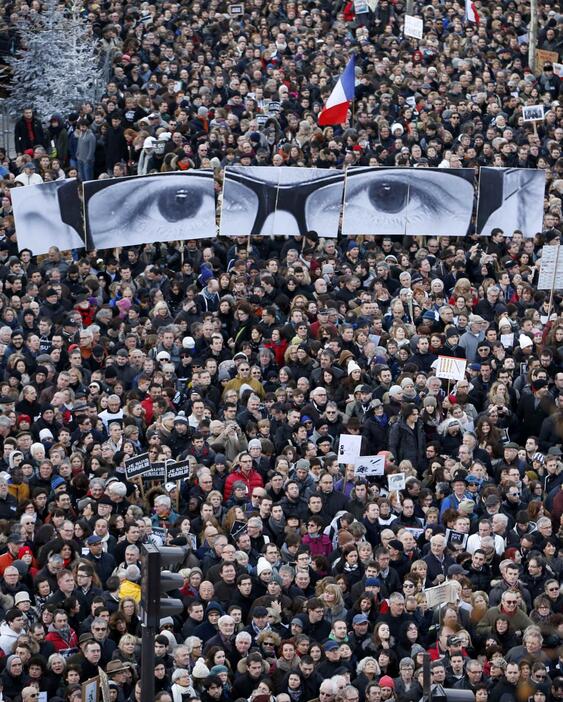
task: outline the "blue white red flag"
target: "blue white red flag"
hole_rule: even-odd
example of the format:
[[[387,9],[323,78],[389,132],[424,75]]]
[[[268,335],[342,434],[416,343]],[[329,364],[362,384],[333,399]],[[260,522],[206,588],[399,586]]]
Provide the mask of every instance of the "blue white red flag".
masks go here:
[[[349,107],[354,98],[355,88],[355,60],[353,55],[329,97],[323,109],[319,114],[318,121],[319,126],[325,126],[343,124],[346,120]]]

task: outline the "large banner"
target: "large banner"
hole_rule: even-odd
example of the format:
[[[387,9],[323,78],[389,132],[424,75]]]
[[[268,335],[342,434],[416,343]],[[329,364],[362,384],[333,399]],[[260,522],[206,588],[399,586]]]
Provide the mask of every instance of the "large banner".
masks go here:
[[[176,172],[153,175],[91,181],[84,183],[84,202],[87,248],[106,249],[121,246],[136,245],[160,241],[212,238],[216,235],[214,179],[211,171],[190,171],[183,173]]]
[[[473,169],[385,168],[360,167],[348,169],[345,190],[342,230],[343,236],[372,235],[404,235],[465,236],[470,226],[474,196],[474,173]]]
[[[11,194],[19,250],[30,249],[34,255],[46,254],[51,246],[56,246],[63,250],[84,247],[84,234],[78,184],[76,178],[13,188]]]
[[[220,231],[220,235],[229,237],[259,235],[269,236],[282,235],[296,236],[314,230],[322,237],[336,237],[338,232],[344,185],[344,172],[309,168],[261,167],[233,166],[225,168]]]
[[[522,231],[525,237],[531,238],[543,230],[544,197],[545,185],[545,171],[540,169],[496,168],[482,167],[480,171],[479,190],[477,213],[477,233],[489,237],[493,228],[500,228],[507,236],[511,236],[516,229]]]
[[[297,236],[313,230],[323,237],[337,237],[341,225],[343,236],[374,235],[416,236],[421,235],[465,237],[472,222],[475,189],[473,169],[357,167],[342,171],[309,168],[228,166],[224,173],[220,230],[221,236]],[[102,249],[164,241],[211,238],[217,236],[214,172],[196,170],[90,181],[80,185],[73,179],[11,189],[19,249],[28,248],[36,255],[47,253],[52,245],[64,250],[84,247]],[[482,167],[480,173],[476,228],[480,235],[488,235],[498,226],[510,237],[517,228],[530,238],[542,230],[545,171],[533,169],[501,169]]]

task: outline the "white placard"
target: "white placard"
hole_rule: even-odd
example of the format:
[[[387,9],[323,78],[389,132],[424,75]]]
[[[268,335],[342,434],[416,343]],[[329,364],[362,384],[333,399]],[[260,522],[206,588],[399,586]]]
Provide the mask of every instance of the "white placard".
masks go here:
[[[339,439],[338,454],[338,462],[342,464],[351,463],[355,463],[356,459],[360,456],[362,437],[359,435],[355,435],[341,434]]]
[[[542,290],[560,289],[563,289],[563,256],[560,255],[560,245],[547,245],[542,248],[541,265],[537,289]]]
[[[361,477],[371,477],[384,475],[385,460],[385,456],[374,455],[376,456],[362,456],[356,459],[354,465],[354,471],[356,476]]]
[[[537,105],[523,106],[522,110],[523,120],[526,122],[543,121],[544,117],[544,107],[541,103]]]
[[[430,588],[424,590],[428,607],[432,608],[448,602],[455,602],[457,598],[457,592],[453,583],[449,581],[437,586]]]
[[[552,64],[553,66],[554,74],[561,78],[563,78],[563,64],[561,63],[554,63]]]
[[[507,334],[501,334],[500,339],[501,343],[504,348],[513,348],[514,346],[514,333],[511,333]]]
[[[423,35],[423,22],[422,18],[412,16],[408,15],[405,15],[404,31],[404,35],[407,36],[413,37],[418,39],[422,39]]]
[[[388,487],[389,491],[400,491],[405,489],[406,483],[406,477],[405,473],[396,473],[388,476]]]
[[[436,369],[436,376],[439,378],[443,378],[449,380],[462,380],[465,376],[465,372],[467,364],[467,360],[454,357],[444,356],[438,356],[438,361]]]

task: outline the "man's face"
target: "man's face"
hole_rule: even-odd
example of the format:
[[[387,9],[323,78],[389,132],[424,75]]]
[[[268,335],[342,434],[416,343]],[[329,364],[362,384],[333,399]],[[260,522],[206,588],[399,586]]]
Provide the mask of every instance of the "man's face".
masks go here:
[[[508,682],[513,685],[516,685],[518,682],[520,674],[518,665],[510,663],[506,669],[505,675]]]

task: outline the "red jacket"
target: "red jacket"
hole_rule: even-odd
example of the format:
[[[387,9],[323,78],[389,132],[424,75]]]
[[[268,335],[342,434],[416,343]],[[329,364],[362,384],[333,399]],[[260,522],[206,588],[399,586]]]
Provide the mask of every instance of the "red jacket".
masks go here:
[[[75,631],[70,627],[70,632],[69,639],[65,640],[61,635],[59,631],[52,629],[54,630],[49,631],[45,637],[45,641],[50,641],[54,646],[57,652],[65,651],[65,650],[78,648],[78,637]]]
[[[236,481],[243,481],[247,486],[249,496],[254,488],[255,487],[263,487],[264,485],[261,475],[255,470],[251,469],[247,476],[239,469],[237,469],[228,475],[225,482],[224,493],[224,500],[227,500],[231,496],[233,485]]]

